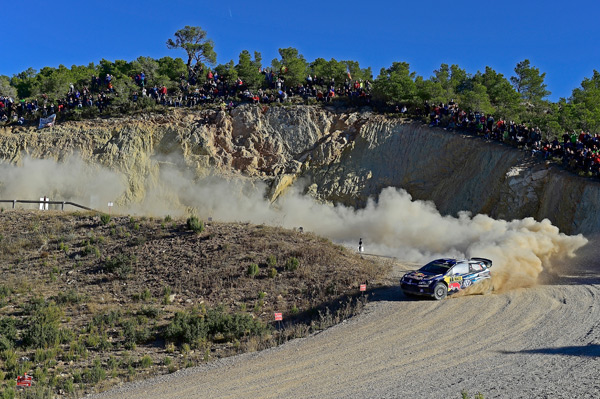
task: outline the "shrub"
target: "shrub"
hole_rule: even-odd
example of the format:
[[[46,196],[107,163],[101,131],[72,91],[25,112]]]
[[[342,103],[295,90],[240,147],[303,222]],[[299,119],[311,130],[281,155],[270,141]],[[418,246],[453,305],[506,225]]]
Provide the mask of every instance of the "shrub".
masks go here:
[[[3,335],[0,335],[0,351],[8,350],[13,348],[14,346],[14,341]]]
[[[17,332],[15,319],[8,317],[0,317],[0,351],[12,348],[17,338]]]
[[[152,297],[150,290],[147,287],[141,294],[141,299],[144,301],[149,301]]]
[[[60,292],[55,298],[57,304],[76,304],[82,301],[83,297],[77,293],[78,292],[74,289],[69,289],[66,293]]]
[[[164,222],[167,223],[172,221],[172,217],[170,215],[166,215],[164,218]]]
[[[299,266],[299,260],[295,257],[290,257],[287,261],[285,266],[286,270],[292,271],[296,270]]]
[[[257,264],[253,263],[249,265],[247,271],[247,275],[251,277],[255,277],[259,272],[259,268]]]
[[[23,338],[23,342],[26,346],[30,346],[36,348],[46,348],[58,345],[61,337],[59,329],[60,319],[62,316],[62,312],[60,308],[53,304],[44,304],[36,309],[35,313],[28,321],[29,323],[25,330]]]
[[[85,240],[81,243],[84,247],[82,251],[81,252],[83,256],[87,256],[88,255],[93,254],[97,257],[101,256],[100,255],[100,251],[96,246],[92,245],[91,241]]]
[[[266,262],[267,266],[267,267],[274,268],[277,264],[276,258],[274,255],[270,255],[270,257],[269,255]]]
[[[120,310],[110,310],[110,311],[102,314],[96,315],[92,318],[91,327],[96,326],[102,330],[108,327],[113,327],[120,322],[122,316]]]
[[[94,385],[98,383],[106,378],[106,372],[102,367],[101,363],[99,359],[95,359],[92,368],[85,371],[83,378],[85,381]]]
[[[149,368],[151,365],[152,367],[153,362],[151,357],[147,355],[146,355],[144,356],[143,356],[140,362],[140,364],[142,368]]]
[[[152,306],[143,306],[140,311],[140,315],[141,314],[150,318],[156,318],[160,315],[161,311],[160,309]]]
[[[132,319],[128,319],[123,324],[123,328],[124,344],[125,348],[130,349],[134,349],[137,343],[141,344],[149,341],[152,335],[149,329],[145,327],[140,327],[136,321]]]
[[[74,392],[74,383],[72,378],[68,378],[62,381],[61,387],[66,393],[70,394]]]
[[[268,272],[268,277],[270,278],[274,278],[276,277],[278,272],[277,271],[275,268],[270,268]]]
[[[137,260],[134,255],[120,254],[114,257],[108,257],[105,262],[104,268],[107,272],[114,273],[120,278],[124,278],[132,272],[133,265]]]
[[[68,252],[69,248],[65,243],[61,241],[59,244],[58,248],[60,251],[64,251],[66,253]]]
[[[193,231],[197,233],[201,233],[204,229],[204,225],[202,221],[200,221],[196,216],[192,216],[187,219],[186,224],[188,229]]]
[[[111,216],[108,214],[102,214],[100,218],[101,223],[102,225],[106,225],[110,222]]]
[[[253,319],[251,315],[242,313],[229,314],[224,311],[223,307],[216,307],[218,308],[209,309],[205,315],[194,312],[181,312],[177,313],[171,322],[166,328],[164,333],[165,339],[173,342],[182,343],[192,343],[208,339],[214,339],[216,335],[222,336],[225,341],[230,341],[242,338],[249,335],[261,335],[265,332],[267,327],[258,319]]]

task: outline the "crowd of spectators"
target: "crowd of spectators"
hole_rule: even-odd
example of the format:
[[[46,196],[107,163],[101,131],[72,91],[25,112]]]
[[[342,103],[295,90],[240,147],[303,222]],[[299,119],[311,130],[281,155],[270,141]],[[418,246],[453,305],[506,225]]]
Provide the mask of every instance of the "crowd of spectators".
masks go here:
[[[433,104],[425,103],[422,109],[418,109],[416,112],[429,117],[429,127],[439,126],[450,131],[460,131],[480,136],[486,140],[493,140],[513,145],[528,151],[531,155],[558,162],[571,171],[580,172],[585,175],[600,177],[600,135],[587,132],[565,132],[562,136],[551,139],[544,138],[540,127],[530,127],[523,123],[518,123],[501,119],[496,120],[493,115],[476,112],[468,112],[460,108],[453,100],[447,103]],[[396,112],[407,113],[405,105],[402,109],[396,108]]]
[[[230,109],[241,103],[266,104],[289,101],[293,98],[312,99],[321,102],[330,102],[337,97],[344,97],[353,103],[368,104],[371,100],[371,81],[345,79],[340,85],[334,79],[307,75],[305,82],[292,86],[286,84],[285,73],[275,73],[270,69],[261,71],[265,81],[261,88],[253,90],[239,78],[233,82],[223,79],[217,72],[208,70],[203,78],[187,79],[182,75],[179,87],[170,93],[166,86],[149,85],[143,71],[131,77],[137,88],[131,95],[131,103],[136,104],[143,98],[162,106],[191,107],[203,104],[219,104]],[[480,136],[487,140],[493,140],[511,144],[530,151],[532,155],[560,162],[567,169],[600,177],[600,135],[583,132],[567,132],[550,140],[544,139],[540,128],[502,119],[496,120],[493,115],[461,109],[453,99],[447,103],[433,104],[425,102],[423,107],[410,111],[418,116],[428,116],[430,127],[439,126],[451,131],[456,130]],[[108,73],[104,77],[92,76],[88,85],[77,88],[72,82],[63,98],[51,102],[45,94],[38,99],[16,101],[7,96],[0,97],[0,122],[16,121],[18,125],[38,117],[46,117],[53,114],[61,115],[76,109],[96,107],[100,113],[110,105],[116,94],[113,84],[115,78]],[[407,106],[395,107],[395,112],[408,113]]]

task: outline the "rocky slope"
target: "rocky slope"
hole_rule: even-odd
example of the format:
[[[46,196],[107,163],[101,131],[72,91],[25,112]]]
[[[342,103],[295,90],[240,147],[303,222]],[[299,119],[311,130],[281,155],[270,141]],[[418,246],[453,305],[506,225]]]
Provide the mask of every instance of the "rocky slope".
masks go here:
[[[547,217],[565,233],[594,233],[600,230],[599,183],[590,179],[583,179],[549,164],[533,159],[523,152],[508,146],[438,129],[431,129],[419,123],[375,114],[368,109],[343,110],[313,106],[248,106],[229,111],[213,110],[195,111],[169,110],[163,114],[134,116],[121,119],[68,122],[39,132],[30,128],[0,128],[0,159],[19,165],[26,156],[63,160],[75,153],[88,162],[104,166],[125,174],[127,188],[120,201],[124,203],[140,203],[165,166],[186,170],[196,178],[213,174],[225,177],[240,176],[251,181],[265,181],[270,187],[270,198],[275,199],[300,178],[307,192],[320,200],[360,207],[387,186],[403,187],[416,199],[432,200],[442,214],[454,214],[462,210],[508,219],[532,216],[539,220]],[[10,188],[0,186],[0,197]]]

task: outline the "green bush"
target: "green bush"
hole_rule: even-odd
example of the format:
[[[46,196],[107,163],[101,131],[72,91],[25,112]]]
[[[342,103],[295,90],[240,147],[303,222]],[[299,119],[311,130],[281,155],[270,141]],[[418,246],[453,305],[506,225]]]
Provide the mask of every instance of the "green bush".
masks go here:
[[[101,222],[102,225],[106,225],[110,222],[111,218],[112,217],[108,214],[102,214],[100,218]]]
[[[54,298],[57,304],[76,304],[82,301],[83,300],[83,296],[78,294],[76,290],[74,289],[70,289],[65,293],[61,292]]]
[[[106,378],[106,372],[102,367],[101,363],[99,359],[95,359],[93,363],[93,367],[85,371],[83,376],[83,380],[88,383],[95,385]]]
[[[276,267],[277,263],[276,258],[274,255],[269,255],[266,262],[267,266],[268,267],[272,268]]]
[[[140,366],[143,368],[149,368],[151,365],[152,367],[153,362],[151,357],[147,355],[144,355],[140,361]]]
[[[139,326],[136,320],[132,319],[128,319],[123,324],[123,329],[124,345],[126,349],[134,349],[136,344],[141,344],[146,343],[152,338],[152,334],[148,328],[143,326]]]
[[[141,314],[150,318],[156,318],[160,315],[161,311],[160,309],[152,306],[143,306],[140,311],[140,315]]]
[[[258,319],[253,319],[251,315],[243,313],[239,313],[231,314],[224,311],[223,307],[210,309],[204,314],[200,314],[196,312],[181,312],[177,313],[171,322],[166,328],[164,332],[164,338],[169,341],[179,343],[193,343],[199,340],[214,339],[217,334],[222,336],[224,340],[228,341],[237,340],[249,335],[261,335],[266,331],[267,327]]]
[[[193,231],[197,233],[200,233],[204,231],[204,226],[203,222],[199,220],[196,216],[192,216],[187,219],[186,224],[188,229]]]
[[[13,348],[15,343],[17,339],[17,333],[16,322],[14,318],[8,317],[0,317],[0,351]]]
[[[53,347],[59,344],[61,340],[61,336],[59,328],[62,312],[60,308],[52,303],[37,307],[33,316],[27,321],[27,325],[23,337],[23,342],[25,346],[37,348],[44,348]]]
[[[299,266],[299,260],[295,257],[290,257],[287,261],[285,266],[286,270],[292,271],[296,270]]]
[[[275,268],[270,268],[268,272],[268,277],[270,278],[274,278],[276,277],[278,272],[277,271]]]
[[[83,250],[82,252],[84,256],[91,255],[89,254],[94,254],[96,258],[97,257],[100,257],[100,253],[99,249],[95,246],[90,244],[88,241],[85,241],[84,244],[85,245]]]
[[[98,314],[93,317],[91,322],[90,327],[97,326],[101,331],[108,327],[114,327],[115,325],[120,323],[122,316],[120,310],[112,310],[102,314]]]
[[[249,265],[247,269],[247,275],[251,277],[255,277],[259,272],[259,267],[257,264],[253,263]]]
[[[120,278],[125,278],[131,273],[133,269],[133,265],[137,260],[134,255],[120,254],[113,257],[109,257],[105,260],[104,267],[105,270],[110,273],[114,273]]]
[[[149,301],[152,297],[152,295],[149,289],[147,287],[141,294],[141,296],[140,296],[143,301]]]

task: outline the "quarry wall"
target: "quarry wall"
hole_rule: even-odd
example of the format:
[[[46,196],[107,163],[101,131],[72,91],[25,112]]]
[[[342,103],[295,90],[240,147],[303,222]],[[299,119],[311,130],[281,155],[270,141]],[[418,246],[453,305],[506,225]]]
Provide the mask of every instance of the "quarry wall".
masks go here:
[[[186,170],[192,180],[210,175],[226,178],[237,177],[253,181],[265,181],[270,187],[269,196],[274,200],[293,184],[302,185],[307,193],[322,201],[362,207],[369,197],[377,196],[384,187],[392,186],[405,189],[416,199],[432,201],[442,214],[456,214],[461,211],[487,214],[495,218],[509,219],[531,217],[539,220],[548,218],[566,234],[600,232],[600,183],[592,179],[581,178],[560,168],[507,145],[437,128],[431,129],[421,123],[372,113],[369,109],[344,110],[314,106],[261,106],[246,105],[227,111],[215,109],[199,111],[169,110],[163,114],[141,114],[120,119],[101,119],[67,122],[40,131],[25,127],[0,127],[0,160],[18,165],[28,157],[62,160],[75,155],[93,165],[99,165],[122,173],[126,188],[119,202],[141,202],[150,186],[155,183],[162,167],[168,166]],[[11,188],[0,185],[0,198],[9,194]]]

